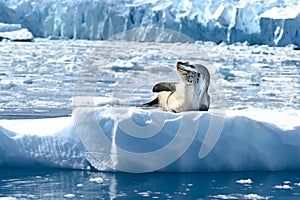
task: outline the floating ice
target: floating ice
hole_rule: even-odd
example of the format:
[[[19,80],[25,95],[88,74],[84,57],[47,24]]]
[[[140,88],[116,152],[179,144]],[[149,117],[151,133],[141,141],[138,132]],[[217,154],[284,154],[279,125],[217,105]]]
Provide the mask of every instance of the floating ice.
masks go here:
[[[17,198],[11,197],[0,197],[0,200],[17,200]]]
[[[0,23],[0,40],[7,39],[5,40],[16,41],[31,41],[33,40],[33,36],[31,32],[30,32],[25,28],[21,28],[21,25],[19,24],[8,24]]]
[[[96,178],[92,178],[91,177],[90,182],[103,183],[103,181],[104,181],[102,177],[98,177]]]
[[[258,195],[259,194],[233,194],[223,195],[222,194],[218,195],[211,196],[209,197],[216,199],[214,198],[219,199],[228,199],[226,200],[231,199],[256,199],[254,200],[263,199],[268,199],[273,197],[271,196],[266,196],[266,197]]]
[[[273,187],[276,189],[291,189],[293,188],[289,185],[283,184],[285,185],[277,185]]]
[[[135,108],[123,108],[106,106],[98,108],[92,112],[74,110],[73,117],[46,119],[18,120],[0,120],[0,166],[21,167],[47,167],[81,169],[89,169],[87,159],[94,168],[105,171],[125,170],[133,172],[160,171],[186,172],[199,171],[232,171],[255,170],[298,170],[300,166],[300,111],[251,110],[225,112],[225,116],[217,114],[220,118],[215,118],[214,111],[208,112],[187,112],[178,114],[162,112],[158,110],[143,110]],[[219,119],[224,119],[220,134],[208,131],[211,124],[217,125],[223,121]],[[245,179],[238,182],[250,184],[251,180]],[[97,137],[92,137],[91,133],[99,134]],[[167,155],[162,152],[173,152]],[[200,152],[205,149],[207,153]]]
[[[296,186],[300,186],[300,183],[295,183]]]
[[[238,180],[235,182],[242,184],[251,184],[254,182],[250,179],[240,179],[242,180]]]
[[[71,194],[65,194],[64,197],[67,198],[73,198],[77,195]]]
[[[299,45],[300,43],[299,39],[300,21],[300,4],[293,4],[291,5],[287,5],[283,7],[275,7],[268,10],[264,12],[261,16],[260,22],[261,26],[261,32],[262,40],[267,42],[266,44],[279,46],[283,46],[289,44],[295,44]]]
[[[45,167],[58,168],[81,169],[88,169],[88,164],[83,155],[84,148],[76,134],[75,127],[72,126],[72,118],[53,118],[51,119],[21,120],[1,120],[0,124],[0,166],[25,167],[31,167],[36,168]]]

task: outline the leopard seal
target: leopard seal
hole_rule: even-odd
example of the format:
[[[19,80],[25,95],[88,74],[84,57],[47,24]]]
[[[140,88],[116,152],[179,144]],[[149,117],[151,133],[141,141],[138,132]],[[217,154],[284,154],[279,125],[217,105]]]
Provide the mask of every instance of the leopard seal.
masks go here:
[[[207,68],[200,64],[191,64],[188,62],[184,62],[180,61],[176,63],[176,68],[182,80],[181,82],[162,82],[155,85],[152,90],[153,92],[158,93],[157,97],[149,102],[143,104],[140,106],[145,107],[152,106],[159,107],[163,110],[177,113],[185,111],[208,111],[210,104],[210,97],[208,93],[208,89],[210,82],[210,74]]]

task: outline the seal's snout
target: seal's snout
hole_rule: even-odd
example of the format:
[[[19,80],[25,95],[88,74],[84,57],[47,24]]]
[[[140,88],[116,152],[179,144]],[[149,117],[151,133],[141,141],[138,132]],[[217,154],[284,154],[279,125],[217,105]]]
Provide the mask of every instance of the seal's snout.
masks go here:
[[[178,61],[176,64],[177,70],[179,68],[186,67],[190,66],[189,62]]]
[[[177,71],[182,72],[196,72],[195,70],[195,66],[190,64],[191,63],[187,62],[178,61],[176,64]]]
[[[177,64],[178,65],[189,65],[189,62],[178,61]]]

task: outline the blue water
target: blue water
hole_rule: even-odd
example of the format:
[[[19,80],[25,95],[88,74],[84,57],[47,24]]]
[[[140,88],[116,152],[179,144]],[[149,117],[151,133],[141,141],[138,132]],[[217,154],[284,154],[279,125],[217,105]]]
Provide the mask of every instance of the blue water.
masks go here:
[[[300,179],[300,172],[234,172],[212,173],[161,173],[139,174],[117,173],[105,173],[85,171],[65,170],[53,170],[13,169],[0,169],[0,197],[13,197],[17,199],[61,199],[65,198],[84,199],[230,199],[228,198],[243,199],[271,198],[278,199],[298,199],[300,192],[300,186],[298,186]],[[246,180],[251,178],[252,184],[243,184],[236,182],[239,180]],[[284,189],[277,188],[284,185],[291,187]],[[103,180],[98,182],[92,180]]]

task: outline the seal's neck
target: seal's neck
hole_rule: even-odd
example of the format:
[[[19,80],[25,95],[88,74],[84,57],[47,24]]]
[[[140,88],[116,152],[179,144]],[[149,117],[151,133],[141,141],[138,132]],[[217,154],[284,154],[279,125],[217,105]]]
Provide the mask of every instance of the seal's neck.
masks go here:
[[[204,81],[200,82],[202,83],[196,84],[187,84],[183,82],[178,83],[176,86],[176,90],[173,94],[177,102],[177,108],[179,111],[194,110],[199,110],[201,106],[201,104],[208,105],[209,105],[208,86],[208,84]]]
[[[197,87],[195,85],[191,84],[186,84],[183,82],[180,83],[176,85],[176,90],[173,95],[176,96],[177,102],[180,108],[181,106],[183,110],[197,110],[198,106],[199,108],[200,98],[201,98],[197,91]]]

